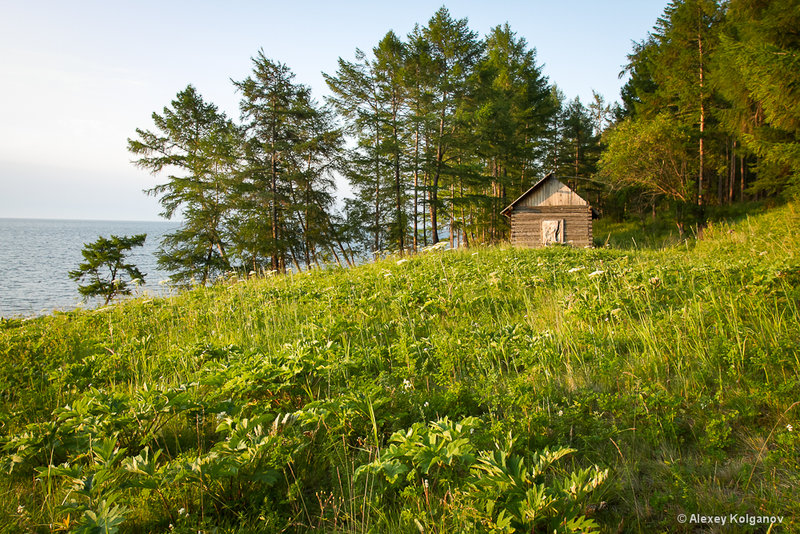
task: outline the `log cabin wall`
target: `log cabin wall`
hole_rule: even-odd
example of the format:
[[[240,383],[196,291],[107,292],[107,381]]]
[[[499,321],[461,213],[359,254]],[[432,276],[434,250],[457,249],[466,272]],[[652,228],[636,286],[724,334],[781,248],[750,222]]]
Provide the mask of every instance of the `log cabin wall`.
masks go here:
[[[580,247],[593,246],[592,223],[592,209],[587,202],[550,173],[506,208],[502,213],[511,218],[511,244],[515,246],[532,247],[545,246],[548,239],[552,239],[554,232],[557,237],[553,242],[569,244]],[[548,236],[543,236],[543,224],[548,229]]]
[[[587,206],[551,206],[547,207],[523,207],[515,208],[511,214],[511,244],[515,246],[530,247],[543,247],[542,234],[542,221],[549,220],[564,220],[564,242],[578,247],[591,246],[593,241],[592,232],[592,216],[591,209]]]

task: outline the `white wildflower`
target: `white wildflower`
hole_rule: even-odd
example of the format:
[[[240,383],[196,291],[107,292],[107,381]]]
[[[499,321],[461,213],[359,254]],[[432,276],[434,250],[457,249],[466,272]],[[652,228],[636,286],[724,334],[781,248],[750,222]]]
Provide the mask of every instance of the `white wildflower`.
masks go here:
[[[605,271],[601,270],[596,270],[594,271],[587,276],[592,277],[594,277],[599,276],[605,273]]]
[[[420,249],[421,252],[432,252],[445,249],[449,247],[449,243],[444,241],[440,241],[440,242]]]
[[[786,427],[788,432],[792,432],[794,430],[792,425],[791,424],[787,424]]]
[[[23,514],[25,510],[23,505],[18,505],[17,510],[17,514],[21,515]]]
[[[423,405],[424,407],[428,407],[429,406],[429,402],[427,400]]]
[[[580,267],[575,267],[568,270],[568,271],[566,272],[571,273],[577,272],[584,269],[586,268],[583,266],[578,266]]]
[[[183,507],[179,509],[178,512],[179,515],[186,515],[186,511]]]
[[[563,412],[564,414],[563,410],[558,410],[560,411],[556,414],[559,416],[563,416]]]
[[[412,388],[412,384],[410,380],[406,379],[403,382],[403,388],[407,390],[411,389]]]

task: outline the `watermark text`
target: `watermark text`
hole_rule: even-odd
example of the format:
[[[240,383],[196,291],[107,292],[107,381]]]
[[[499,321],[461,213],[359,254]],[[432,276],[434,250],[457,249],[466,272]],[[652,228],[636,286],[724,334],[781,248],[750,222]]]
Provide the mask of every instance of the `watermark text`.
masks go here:
[[[676,517],[679,523],[686,523],[696,525],[747,525],[751,526],[769,524],[783,524],[784,516],[753,515],[749,514],[741,514],[735,513],[723,515],[709,515],[693,513],[691,514],[680,514]]]

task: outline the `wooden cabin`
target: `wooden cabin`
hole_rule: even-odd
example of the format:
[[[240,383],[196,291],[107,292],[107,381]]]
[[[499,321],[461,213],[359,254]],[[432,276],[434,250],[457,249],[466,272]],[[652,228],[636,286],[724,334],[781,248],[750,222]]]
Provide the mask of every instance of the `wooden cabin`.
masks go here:
[[[562,243],[580,247],[591,246],[593,242],[592,225],[594,210],[588,203],[552,174],[548,174],[508,206],[501,213],[510,218],[511,228],[511,244],[515,246],[528,247],[540,247],[555,243]]]

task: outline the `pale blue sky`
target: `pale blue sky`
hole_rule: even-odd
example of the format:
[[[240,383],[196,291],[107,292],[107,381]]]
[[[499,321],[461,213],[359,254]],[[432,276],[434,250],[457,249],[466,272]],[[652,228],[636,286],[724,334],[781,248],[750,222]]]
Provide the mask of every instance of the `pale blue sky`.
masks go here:
[[[250,58],[262,47],[268,57],[286,63],[320,101],[327,92],[321,72],[334,73],[338,57],[352,59],[355,48],[370,50],[390,28],[403,37],[419,22],[422,26],[444,2],[417,0],[398,2],[312,2],[232,1],[118,2],[77,0],[73,2],[5,2],[0,23],[0,217],[18,217],[156,220],[160,209],[156,201],[141,192],[161,180],[131,166],[125,143],[137,128],[152,128],[150,114],[168,105],[176,93],[192,82],[205,98],[238,120],[238,98],[229,80],[246,78],[251,66]],[[595,1],[453,1],[444,3],[455,18],[468,17],[471,28],[484,36],[491,27],[506,22],[537,51],[538,64],[544,64],[544,73],[571,98],[578,96],[588,103],[593,88],[611,101],[617,100],[623,80],[617,78],[633,40],[643,39],[667,4],[665,0]]]

